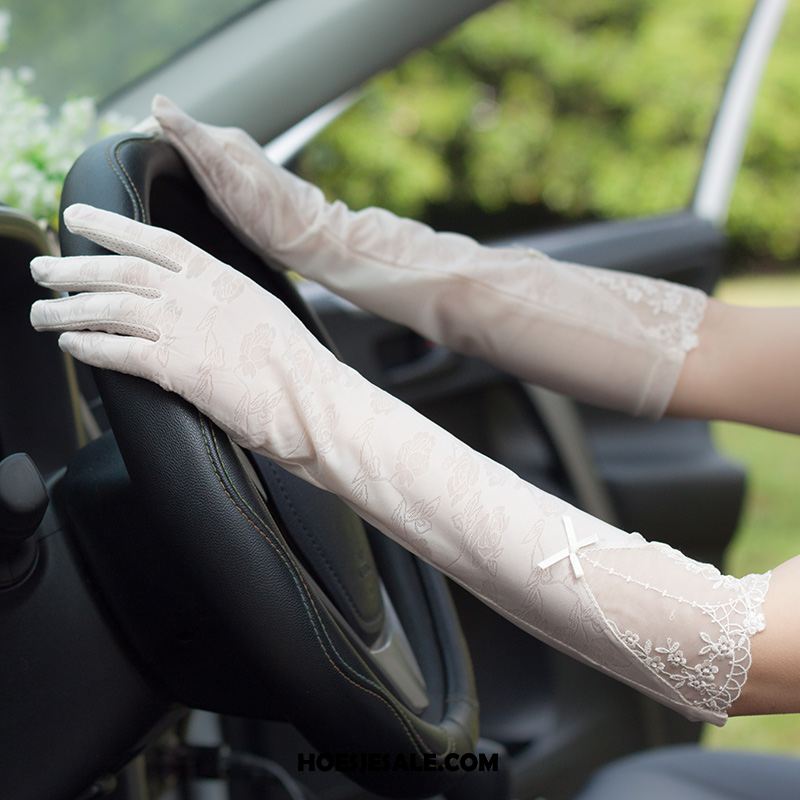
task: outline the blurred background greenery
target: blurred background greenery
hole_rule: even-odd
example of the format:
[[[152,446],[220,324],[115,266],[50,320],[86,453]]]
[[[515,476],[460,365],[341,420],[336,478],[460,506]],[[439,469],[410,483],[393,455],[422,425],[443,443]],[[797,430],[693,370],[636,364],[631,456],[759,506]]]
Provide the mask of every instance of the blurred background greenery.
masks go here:
[[[371,82],[359,102],[323,133],[301,156],[300,172],[352,206],[381,205],[402,214],[422,217],[436,226],[499,235],[540,220],[543,225],[565,220],[628,217],[673,210],[685,206],[690,199],[718,98],[752,4],[751,0],[671,0],[507,0],[472,18],[447,38]],[[796,46],[800,32],[800,5],[791,4],[765,78],[731,212],[732,263],[765,266],[796,261],[800,256],[800,192],[797,185],[800,162],[800,66]]]
[[[302,153],[298,170],[356,208],[375,203],[439,226],[491,237],[570,220],[635,216],[682,208],[691,196],[717,100],[754,0],[526,0],[503,0],[368,84],[358,102]],[[10,19],[10,35],[0,58],[0,67],[32,68],[31,92],[56,109],[66,99],[86,96],[100,103],[232,18],[259,4],[257,0],[86,0],[56,4],[35,0],[0,0]],[[800,259],[800,192],[795,188],[800,158],[800,73],[796,44],[800,30],[800,5],[791,4],[769,63],[731,213],[732,265],[777,269]]]

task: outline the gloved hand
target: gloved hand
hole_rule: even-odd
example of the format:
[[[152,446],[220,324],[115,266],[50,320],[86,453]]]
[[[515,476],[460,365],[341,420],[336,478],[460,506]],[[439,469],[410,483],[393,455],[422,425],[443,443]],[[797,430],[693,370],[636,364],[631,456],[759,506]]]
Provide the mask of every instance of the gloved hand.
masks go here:
[[[407,326],[426,337],[462,353],[479,356],[518,377],[594,404],[652,417],[661,417],[674,391],[687,352],[697,345],[697,332],[706,308],[706,295],[699,290],[648,277],[555,261],[534,250],[488,248],[463,235],[435,232],[424,225],[373,207],[354,213],[340,202],[328,203],[320,190],[269,161],[260,147],[242,130],[199,124],[164,97],[155,96],[152,111],[168,140],[179,150],[213,206],[234,233],[259,254],[316,281],[363,308]]]
[[[369,383],[320,344],[282,302],[239,273],[172,233],[78,204],[67,209],[63,219],[69,229],[121,254],[117,256],[37,258],[31,263],[34,278],[44,287],[84,293],[62,299],[35,302],[30,319],[38,330],[62,331],[59,346],[85,363],[149,378],[193,403],[241,445],[264,454],[297,475],[337,495],[372,525],[451,577],[511,621],[551,645],[623,681],[693,719],[723,724],[730,704],[738,697],[750,664],[750,638],[765,626],[761,610],[770,575],[722,576],[713,566],[693,561],[672,548],[614,528],[521,480],[516,474],[470,448],[404,403]]]

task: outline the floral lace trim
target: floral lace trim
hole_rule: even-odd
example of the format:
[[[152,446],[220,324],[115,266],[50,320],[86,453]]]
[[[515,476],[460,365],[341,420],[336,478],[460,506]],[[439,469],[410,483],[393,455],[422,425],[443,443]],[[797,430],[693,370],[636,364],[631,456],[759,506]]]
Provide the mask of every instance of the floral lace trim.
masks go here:
[[[586,269],[587,275],[596,283],[623,297],[628,303],[645,305],[653,318],[652,324],[643,324],[646,335],[668,347],[687,353],[698,345],[697,331],[705,313],[708,296],[701,290],[672,282],[629,273],[597,268]]]
[[[627,649],[645,666],[672,688],[687,704],[719,714],[725,714],[741,694],[751,662],[751,637],[765,629],[765,620],[761,609],[769,587],[771,572],[748,575],[741,579],[722,574],[712,565],[695,562],[667,545],[660,545],[661,549],[672,559],[682,563],[687,570],[713,581],[713,588],[723,587],[734,591],[731,599],[724,603],[704,604],[671,594],[600,563],[588,556],[584,556],[593,566],[668,598],[695,607],[710,620],[719,633],[714,635],[698,630],[699,641],[684,648],[681,642],[667,637],[665,646],[658,646],[629,629],[621,630],[614,621],[606,617],[607,624]],[[700,658],[692,658],[684,653],[691,648]]]

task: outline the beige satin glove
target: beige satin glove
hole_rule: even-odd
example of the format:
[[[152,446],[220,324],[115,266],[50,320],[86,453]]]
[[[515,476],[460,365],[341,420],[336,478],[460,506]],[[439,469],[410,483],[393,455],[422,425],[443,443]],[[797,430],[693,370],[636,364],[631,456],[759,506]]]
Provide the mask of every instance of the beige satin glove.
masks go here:
[[[355,213],[340,202],[328,203],[320,190],[267,160],[262,150],[244,131],[199,124],[163,97],[155,97],[152,111],[169,141],[178,149],[221,217],[236,234],[256,252],[318,282],[362,308],[409,327],[428,338],[462,353],[479,356],[520,378],[594,404],[646,416],[660,418],[672,397],[686,353],[697,345],[697,331],[706,309],[706,294],[696,289],[648,277],[555,261],[534,250],[488,248],[463,235],[433,232],[429,227],[374,207]]]
[[[672,548],[617,529],[526,483],[510,470],[475,451],[402,402],[368,382],[319,343],[282,302],[239,273],[174,234],[78,204],[67,209],[63,219],[69,229],[121,254],[117,256],[36,258],[31,265],[34,278],[44,287],[83,294],[33,304],[30,320],[38,330],[61,331],[60,347],[88,364],[141,376],[185,397],[245,447],[263,453],[297,475],[337,495],[379,530],[456,580],[506,618],[551,645],[627,683],[690,718],[722,725],[748,674],[751,637],[764,627],[761,606],[768,588],[769,574],[736,578],[722,575],[712,566],[693,561]]]

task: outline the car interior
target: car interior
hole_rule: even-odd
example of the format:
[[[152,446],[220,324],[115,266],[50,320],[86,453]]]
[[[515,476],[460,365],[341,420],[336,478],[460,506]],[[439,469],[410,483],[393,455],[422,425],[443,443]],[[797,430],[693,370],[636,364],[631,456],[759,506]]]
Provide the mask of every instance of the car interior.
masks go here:
[[[536,641],[362,521],[341,500],[298,479],[264,457],[244,451],[187,402],[141,379],[86,367],[59,351],[53,334],[36,334],[27,322],[31,302],[47,294],[30,280],[28,262],[56,247],[32,217],[0,205],[4,347],[0,347],[0,642],[0,798],[11,800],[252,800],[284,797],[347,800],[399,797],[481,800],[640,797],[664,774],[664,796],[694,796],[666,767],[674,763],[727,778],[702,797],[725,797],[760,773],[775,775],[775,795],[800,779],[797,766],[785,758],[724,765],[697,745],[702,727]],[[177,152],[155,135],[126,132],[93,143],[75,163],[63,187],[61,209],[81,201],[177,232],[276,294],[341,359],[466,442],[531,482],[622,528],[671,544],[692,557],[719,565],[740,519],[746,490],[746,470],[716,449],[707,422],[672,419],[651,422],[597,409],[521,382],[478,360],[461,356],[263,263],[220,223]],[[386,3],[357,0],[271,0],[252,5],[108,97],[109,108],[142,120],[155,90],[174,97],[201,120],[243,127],[264,145],[491,3],[486,0]],[[530,246],[558,259],[667,278],[712,292],[724,265],[727,243],[722,225],[729,183],[704,171],[685,209],[636,219],[584,222],[487,238],[492,244]],[[298,753],[473,753],[497,756],[498,769],[487,772],[300,770]],[[717,156],[720,138],[746,134],[746,117],[726,115],[726,101],[738,88],[733,67],[707,144],[706,166]],[[60,227],[58,247],[63,256],[106,251]],[[748,57],[762,67],[744,35],[733,65]],[[766,3],[757,2],[749,26],[757,25]],[[635,753],[633,767],[614,766]],[[290,159],[315,130],[288,151]]]

